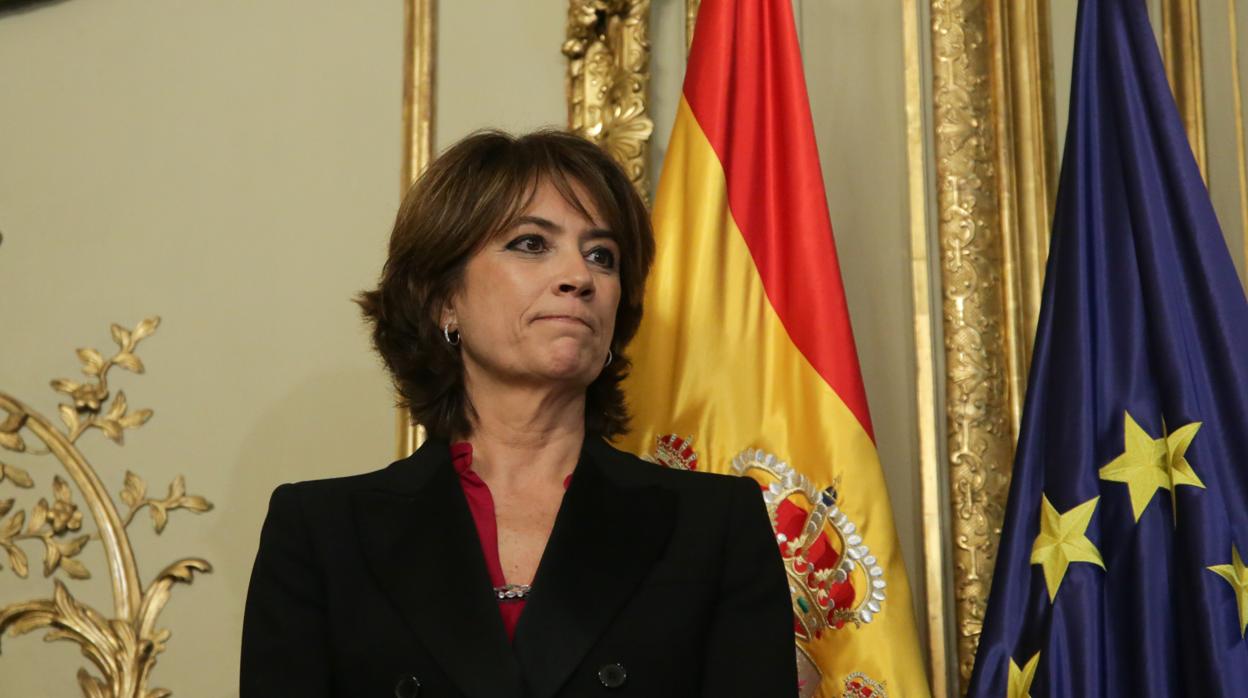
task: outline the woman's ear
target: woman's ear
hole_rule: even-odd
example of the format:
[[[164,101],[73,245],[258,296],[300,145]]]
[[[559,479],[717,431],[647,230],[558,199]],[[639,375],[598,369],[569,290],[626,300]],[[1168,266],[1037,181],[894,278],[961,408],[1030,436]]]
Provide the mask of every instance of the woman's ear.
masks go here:
[[[439,314],[438,322],[438,326],[444,328],[449,325],[453,328],[457,326],[457,317],[453,306],[449,300],[442,304],[442,308]]]

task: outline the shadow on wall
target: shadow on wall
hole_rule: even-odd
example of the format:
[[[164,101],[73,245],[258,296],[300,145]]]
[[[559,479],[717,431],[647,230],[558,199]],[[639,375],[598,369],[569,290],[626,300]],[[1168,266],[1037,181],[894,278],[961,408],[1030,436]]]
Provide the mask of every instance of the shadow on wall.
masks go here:
[[[4,19],[5,16],[18,13],[32,11],[45,6],[60,4],[68,0],[0,0],[0,20]]]
[[[383,468],[395,459],[394,411],[382,372],[347,369],[316,374],[296,387],[254,423],[250,431],[243,437],[225,489],[217,497],[218,515],[213,518],[209,539],[223,542],[214,554],[215,572],[224,585],[227,618],[231,626],[226,638],[241,638],[243,605],[261,529],[272,491],[281,483],[355,474]]]
[[[379,372],[344,370],[316,375],[298,386],[261,417],[242,440],[227,490],[219,495],[219,517],[215,517],[212,535],[215,540],[230,540],[229,559],[221,559],[218,569],[229,585],[245,590],[270,494],[281,483],[363,473],[382,468],[394,460],[395,442],[392,402],[378,403],[378,386],[383,384]]]

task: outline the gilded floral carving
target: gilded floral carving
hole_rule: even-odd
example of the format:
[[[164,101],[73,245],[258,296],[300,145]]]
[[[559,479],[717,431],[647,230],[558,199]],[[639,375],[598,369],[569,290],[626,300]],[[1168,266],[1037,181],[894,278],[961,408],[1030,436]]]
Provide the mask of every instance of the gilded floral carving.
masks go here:
[[[41,497],[28,508],[18,508],[14,498],[0,499],[0,544],[12,572],[23,579],[29,575],[28,547],[36,541],[42,545],[42,576],[53,577],[58,571],[75,580],[91,579],[91,571],[77,557],[93,540],[104,548],[115,603],[111,617],[76,600],[61,579],[53,579],[52,596],[0,606],[0,633],[19,635],[46,628],[46,639],[76,642],[99,674],[80,669],[76,678],[86,698],[164,698],[172,692],[147,687],[150,674],[171,633],[154,626],[176,583],[190,584],[194,572],[211,572],[211,564],[199,558],[180,559],[163,569],[146,587],[140,581],[134,553],[127,531],[139,510],[148,509],[156,534],[164,530],[171,510],[182,509],[200,514],[213,508],[205,498],[187,493],[184,477],[176,476],[164,498],[148,497],[145,481],[128,470],[118,497],[128,508],[124,517],[76,442],[90,429],[97,429],[120,445],[125,431],[139,428],[154,415],[151,409],[130,410],[124,392],[110,389],[108,372],[116,366],[136,374],[145,370],[135,351],[140,341],[154,333],[160,320],[151,317],[130,330],[113,324],[111,334],[119,349],[108,359],[96,349],[78,349],[85,381],[55,379],[50,386],[69,400],[57,406],[63,429],[15,398],[0,391],[0,449],[12,453],[55,456],[68,477],[51,477],[52,498]],[[8,463],[0,463],[0,482],[26,491],[37,485],[30,472]],[[25,433],[43,446],[38,453],[29,451]],[[88,515],[96,530],[82,533]],[[76,489],[86,506],[81,510],[74,498]]]
[[[648,193],[647,152],[654,125],[647,112],[647,92],[650,79],[648,30],[649,0],[570,0],[566,38],[561,51],[568,59],[568,91],[569,128],[601,145],[621,165],[644,198]]]
[[[934,0],[931,7],[933,58],[933,102],[937,180],[937,202],[946,368],[946,419],[952,514],[953,558],[959,672],[962,685],[968,680],[983,619],[1000,530],[1014,440],[1009,408],[1009,383],[1006,369],[1005,310],[1002,275],[1003,257],[990,80],[987,3],[983,0]]]

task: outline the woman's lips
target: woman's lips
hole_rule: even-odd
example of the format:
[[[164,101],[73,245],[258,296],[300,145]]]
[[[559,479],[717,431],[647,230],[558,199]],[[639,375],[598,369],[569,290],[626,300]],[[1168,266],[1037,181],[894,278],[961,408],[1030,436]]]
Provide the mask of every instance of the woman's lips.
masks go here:
[[[588,328],[589,324],[582,319],[577,317],[564,315],[550,315],[548,316],[543,316],[538,318],[538,320],[546,320],[584,326]]]

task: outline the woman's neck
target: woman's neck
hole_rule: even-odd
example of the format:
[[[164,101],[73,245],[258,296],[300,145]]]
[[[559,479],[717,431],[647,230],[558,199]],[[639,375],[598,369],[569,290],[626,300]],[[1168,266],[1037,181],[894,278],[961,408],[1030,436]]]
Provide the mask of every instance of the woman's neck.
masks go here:
[[[514,386],[476,383],[465,386],[476,414],[472,421],[472,433],[463,438],[473,446],[473,470],[492,487],[499,486],[508,488],[553,485],[560,486],[576,465],[585,436],[585,389],[568,390],[553,386]]]

